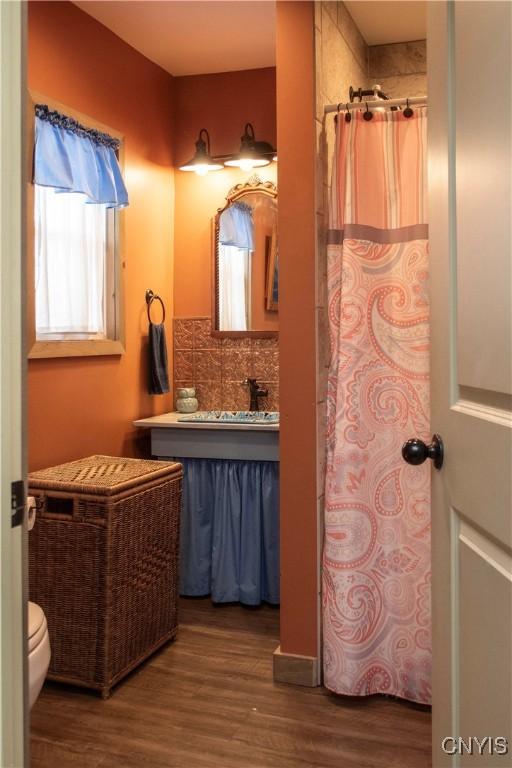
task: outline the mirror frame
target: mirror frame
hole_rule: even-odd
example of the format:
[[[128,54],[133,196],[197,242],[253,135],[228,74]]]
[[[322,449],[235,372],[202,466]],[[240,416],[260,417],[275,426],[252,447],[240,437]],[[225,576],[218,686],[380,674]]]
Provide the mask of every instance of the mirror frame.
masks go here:
[[[226,202],[224,206],[218,209],[213,222],[213,238],[212,283],[212,336],[222,338],[278,338],[279,331],[250,330],[246,331],[228,331],[218,330],[219,316],[219,291],[218,287],[219,259],[218,250],[220,217],[224,210],[241,197],[249,194],[262,193],[277,200],[277,186],[271,181],[262,181],[258,175],[254,174],[244,183],[240,183],[231,188],[226,196]]]

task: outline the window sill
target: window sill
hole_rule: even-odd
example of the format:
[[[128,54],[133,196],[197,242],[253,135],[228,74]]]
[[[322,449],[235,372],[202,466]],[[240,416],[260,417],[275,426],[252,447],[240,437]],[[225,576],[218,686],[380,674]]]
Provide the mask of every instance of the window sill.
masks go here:
[[[121,355],[125,353],[125,348],[123,342],[119,340],[110,340],[87,340],[73,341],[67,340],[45,341],[36,341],[28,352],[28,359],[73,357],[116,355]]]

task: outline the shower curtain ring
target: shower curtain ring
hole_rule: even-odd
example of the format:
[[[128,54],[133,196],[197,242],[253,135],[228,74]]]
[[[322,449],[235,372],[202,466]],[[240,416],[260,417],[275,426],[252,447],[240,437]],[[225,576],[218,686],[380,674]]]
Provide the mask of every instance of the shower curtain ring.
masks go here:
[[[363,119],[367,121],[368,121],[372,120],[373,116],[373,113],[369,110],[368,103],[367,101],[366,103],[366,109],[363,115]]]
[[[403,113],[404,115],[404,117],[408,118],[412,117],[413,113],[413,111],[411,107],[409,105],[409,100],[407,97],[406,102],[406,108],[405,108]]]
[[[348,103],[346,103],[345,106],[346,113],[345,116],[345,122],[349,123],[351,120],[351,116],[350,112],[348,108]]]

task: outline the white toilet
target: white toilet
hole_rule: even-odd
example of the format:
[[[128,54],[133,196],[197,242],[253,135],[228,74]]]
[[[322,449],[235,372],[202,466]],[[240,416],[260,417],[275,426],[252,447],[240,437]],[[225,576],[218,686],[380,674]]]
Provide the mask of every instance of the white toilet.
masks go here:
[[[28,667],[29,689],[29,708],[31,709],[38,697],[47,674],[51,653],[49,636],[45,614],[38,604],[28,601]],[[27,497],[28,527],[29,532],[34,527],[36,514],[36,502],[34,497]]]
[[[32,602],[28,602],[28,665],[29,687],[29,706],[31,710],[40,692],[48,670],[50,659],[50,644],[46,618],[43,611],[40,606]]]

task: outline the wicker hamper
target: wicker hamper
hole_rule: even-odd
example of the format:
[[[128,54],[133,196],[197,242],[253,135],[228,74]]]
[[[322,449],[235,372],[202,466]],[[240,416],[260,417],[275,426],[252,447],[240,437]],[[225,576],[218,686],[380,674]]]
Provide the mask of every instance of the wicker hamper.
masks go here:
[[[182,465],[176,463],[96,456],[29,474],[29,493],[37,498],[36,523],[29,540],[30,599],[41,606],[47,618],[51,647],[49,678],[97,689],[107,698],[113,685],[164,643],[176,635],[177,623],[179,527],[181,500]]]

